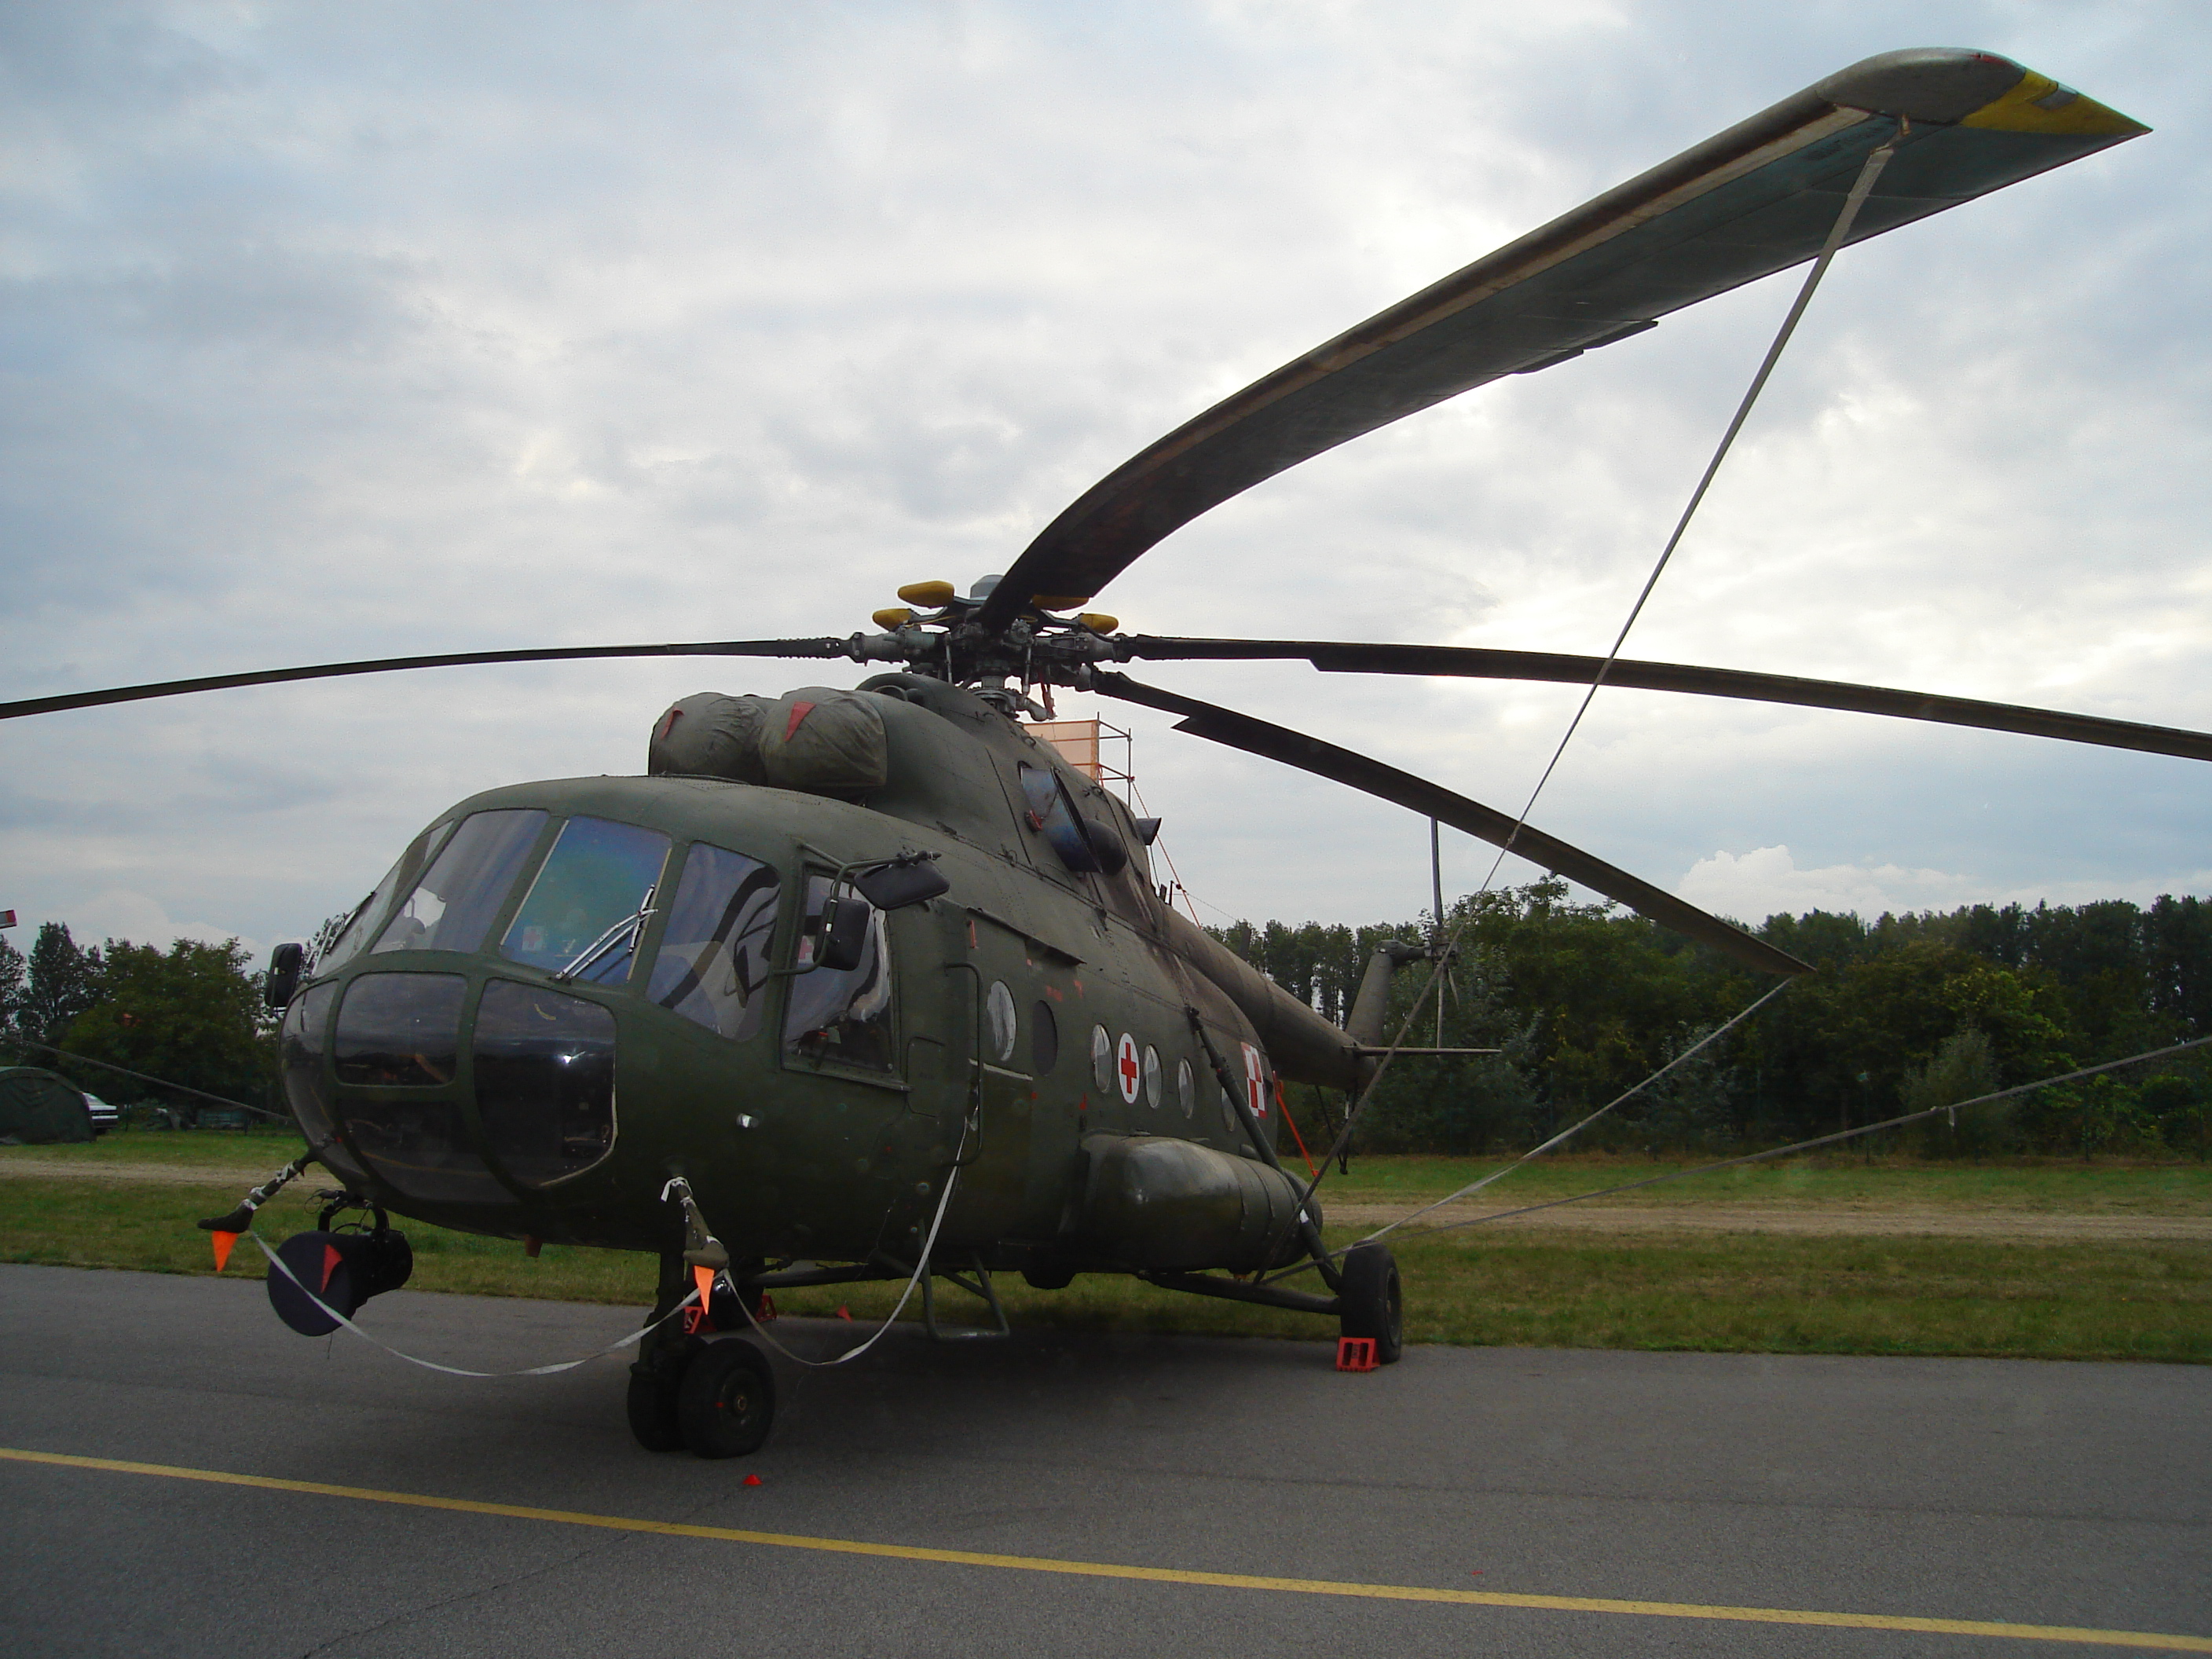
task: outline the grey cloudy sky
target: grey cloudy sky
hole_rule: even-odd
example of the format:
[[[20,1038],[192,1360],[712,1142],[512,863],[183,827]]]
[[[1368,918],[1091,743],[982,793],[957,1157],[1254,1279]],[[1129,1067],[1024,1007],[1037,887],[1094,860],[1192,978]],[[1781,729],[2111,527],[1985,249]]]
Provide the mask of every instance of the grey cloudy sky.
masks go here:
[[[1911,686],[2212,727],[2207,275],[2209,13],[2192,3],[1022,4],[15,4],[0,10],[2,697],[326,659],[544,644],[850,632],[903,580],[996,571],[1066,501],[1154,436],[1279,362],[1535,224],[1859,57],[1905,45],[2000,50],[2151,124],[2153,136],[1855,250],[1840,260],[1632,643],[1632,654]],[[0,904],[98,936],[297,938],[362,893],[412,831],[455,799],[499,781],[639,769],[648,720],[673,696],[858,679],[857,667],[690,664],[442,672],[89,711],[0,726]],[[1100,601],[1139,629],[1604,649],[1796,287],[1790,276],[1747,288],[1583,361],[1475,392],[1265,484],[1164,543]],[[2208,890],[2212,772],[2189,763],[1859,717],[1604,692],[1534,821],[1729,914]],[[1338,788],[1166,733],[1166,720],[1111,706],[1183,878],[1218,913],[1352,921],[1410,915],[1425,901],[1425,825]],[[1146,677],[1307,728],[1511,810],[1537,775],[1578,694],[1194,664]],[[1457,842],[1447,878],[1472,886],[1489,851]]]

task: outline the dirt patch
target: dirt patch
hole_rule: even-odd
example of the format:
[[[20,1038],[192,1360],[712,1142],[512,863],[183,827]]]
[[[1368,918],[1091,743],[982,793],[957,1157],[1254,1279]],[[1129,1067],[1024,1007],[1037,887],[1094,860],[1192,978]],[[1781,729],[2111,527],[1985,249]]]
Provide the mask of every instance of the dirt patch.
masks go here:
[[[1482,1224],[1483,1229],[1553,1229],[1606,1233],[1755,1233],[1802,1236],[1942,1237],[2067,1242],[2212,1242],[2212,1217],[2112,1214],[2087,1215],[1978,1209],[1936,1210],[1708,1204],[1658,1206],[1571,1204]],[[1413,1205],[1352,1204],[1324,1207],[1330,1224],[1373,1228],[1407,1214]],[[1430,1212],[1413,1226],[1462,1224],[1506,1212],[1514,1206],[1458,1204]]]
[[[153,1163],[86,1163],[62,1160],[0,1158],[0,1178],[9,1177],[156,1185],[178,1185],[245,1189],[259,1184],[272,1172],[275,1165],[231,1170]]]

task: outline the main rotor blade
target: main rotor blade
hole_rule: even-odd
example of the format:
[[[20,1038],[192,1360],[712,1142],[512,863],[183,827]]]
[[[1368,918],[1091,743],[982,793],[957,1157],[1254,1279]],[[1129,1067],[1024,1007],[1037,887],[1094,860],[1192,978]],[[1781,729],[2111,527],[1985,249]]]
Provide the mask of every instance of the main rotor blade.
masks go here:
[[[0,720],[227,689],[306,680],[447,666],[595,659],[691,656],[732,656],[780,658],[835,658],[848,655],[846,640],[819,639],[604,646],[437,654],[337,663],[176,680],[0,703]]]
[[[1764,972],[1788,975],[1812,972],[1810,966],[1732,925],[1562,841],[1516,822],[1508,815],[1362,755],[1231,710],[1138,683],[1117,672],[1098,672],[1093,678],[1098,693],[1182,715],[1176,729],[1328,778],[1449,824],[1516,854],[1619,902],[1654,921]]]
[[[1607,685],[1843,710],[2044,737],[2212,762],[2212,733],[1903,690],[1741,671],[1617,659],[1605,675]],[[1137,635],[1123,641],[1131,658],[1159,660],[1223,659],[1243,660],[1305,659],[1322,672],[1546,681],[1588,686],[1605,660],[1596,656],[1405,644],[1188,638]]]
[[[1061,512],[1018,559],[978,614],[986,625],[1004,625],[1038,595],[1091,596],[1175,529],[1266,478],[1363,434],[1506,374],[1534,372],[1652,327],[1662,316],[1814,257],[1836,222],[1845,193],[1871,150],[1893,141],[1897,149],[1855,222],[1850,240],[1858,242],[2148,131],[2144,126],[1999,56],[1963,50],[1932,49],[1887,53],[1854,64],[1449,276],[1243,389],[1139,453]]]

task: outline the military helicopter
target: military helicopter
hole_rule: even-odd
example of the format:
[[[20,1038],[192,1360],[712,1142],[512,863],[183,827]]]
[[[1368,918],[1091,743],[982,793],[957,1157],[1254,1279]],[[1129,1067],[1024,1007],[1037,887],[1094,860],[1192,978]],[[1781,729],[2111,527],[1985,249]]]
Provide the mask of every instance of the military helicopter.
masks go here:
[[[1306,459],[1504,374],[1534,373],[1651,329],[1669,313],[1814,257],[1859,183],[1850,241],[1879,234],[2143,133],[2147,128],[2003,57],[1930,48],[1859,62],[1479,260],[1281,368],[1149,447],[1067,507],[998,576],[912,584],[851,636],[496,651],[319,665],[42,698],[0,707],[10,717],[240,686],[459,665],[658,656],[796,659],[881,665],[855,688],[684,698],[653,722],[644,775],[521,782],[459,802],[416,837],[319,958],[280,946],[270,974],[286,1091],[312,1154],[339,1182],[319,1227],[280,1249],[271,1296],[295,1328],[319,1332],[407,1274],[406,1247],[386,1212],[481,1234],[654,1253],[659,1290],[629,1383],[629,1420],[643,1446],[723,1457],[760,1445],[774,1413],[774,1376],[747,1332],[775,1289],[876,1279],[960,1283],[995,1308],[994,1272],[1054,1289],[1087,1272],[1328,1317],[1388,1364],[1403,1342],[1401,1280],[1385,1247],[1327,1248],[1312,1188],[1278,1162],[1273,1108],[1280,1079],[1358,1091],[1384,1050],[1383,1012],[1398,952],[1378,952],[1340,1029],[1172,911],[1150,864],[1157,828],[1027,729],[1034,689],[1073,688],[1178,714],[1177,730],[1326,776],[1502,846],[1766,974],[1809,971],[1775,947],[1510,816],[1350,750],[1135,680],[1109,665],[1139,660],[1303,659],[1326,672],[1594,682],[1904,717],[2212,760],[2206,734],[1909,691],[1682,665],[1421,645],[1152,636],[1085,607],[1137,557],[1206,510]],[[1303,1291],[1259,1275],[1310,1259],[1322,1288]],[[241,1232],[274,1182],[209,1227]]]

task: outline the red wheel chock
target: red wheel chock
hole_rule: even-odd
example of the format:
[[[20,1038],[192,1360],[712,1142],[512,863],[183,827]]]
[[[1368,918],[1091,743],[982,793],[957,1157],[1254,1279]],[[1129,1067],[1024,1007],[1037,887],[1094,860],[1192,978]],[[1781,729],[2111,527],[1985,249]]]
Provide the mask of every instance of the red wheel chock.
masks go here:
[[[1377,1369],[1376,1341],[1374,1338],[1355,1337],[1341,1337],[1337,1346],[1336,1368],[1339,1371],[1365,1372]]]

